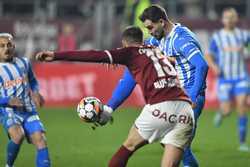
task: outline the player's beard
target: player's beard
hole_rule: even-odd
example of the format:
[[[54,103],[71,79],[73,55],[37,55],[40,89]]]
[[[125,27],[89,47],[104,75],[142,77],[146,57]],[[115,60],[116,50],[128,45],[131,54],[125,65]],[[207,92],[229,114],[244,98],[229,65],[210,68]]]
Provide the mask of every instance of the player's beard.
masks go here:
[[[8,62],[12,62],[13,60],[14,54],[12,50],[8,50],[7,52],[6,50],[5,57],[6,55],[5,61]]]
[[[159,27],[155,32],[153,35],[157,40],[161,40],[164,36],[164,29],[161,27]]]

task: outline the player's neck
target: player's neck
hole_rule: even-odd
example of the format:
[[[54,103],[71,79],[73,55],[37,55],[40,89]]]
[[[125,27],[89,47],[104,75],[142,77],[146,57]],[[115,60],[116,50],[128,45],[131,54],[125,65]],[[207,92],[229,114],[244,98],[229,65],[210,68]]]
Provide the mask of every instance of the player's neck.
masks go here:
[[[125,47],[138,47],[142,45],[142,43],[130,43],[130,44]]]
[[[224,29],[223,27],[224,31],[229,32],[233,32],[235,29],[235,27],[224,27]]]
[[[165,27],[165,35],[167,35],[171,32],[174,27],[174,23],[170,22],[172,21],[167,21]]]

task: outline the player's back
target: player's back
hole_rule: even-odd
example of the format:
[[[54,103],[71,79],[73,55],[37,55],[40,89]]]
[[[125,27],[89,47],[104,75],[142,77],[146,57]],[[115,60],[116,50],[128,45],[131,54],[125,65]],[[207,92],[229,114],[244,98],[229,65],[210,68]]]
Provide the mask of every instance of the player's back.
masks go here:
[[[15,57],[12,62],[4,62],[0,63],[0,97],[7,97],[11,98],[16,97],[20,98],[24,103],[25,108],[23,108],[23,110],[31,112],[35,110],[35,106],[30,96],[30,88],[28,74],[28,68],[29,64],[28,59],[19,57]],[[14,108],[6,107],[0,107],[1,110],[11,111]]]
[[[135,81],[141,86],[147,104],[153,104],[168,100],[182,100],[189,101],[187,96],[181,88],[179,81],[177,77],[177,74],[174,67],[167,58],[163,55],[159,49],[153,47],[147,46],[140,47],[130,47],[126,49],[131,51],[126,55],[132,55],[126,59],[128,59],[126,64],[134,77]]]

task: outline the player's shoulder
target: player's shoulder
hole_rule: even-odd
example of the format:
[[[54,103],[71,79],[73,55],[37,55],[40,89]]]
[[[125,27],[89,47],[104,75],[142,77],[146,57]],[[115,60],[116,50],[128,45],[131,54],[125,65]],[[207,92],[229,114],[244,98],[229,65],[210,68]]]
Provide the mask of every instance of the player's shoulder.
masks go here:
[[[23,64],[24,64],[25,67],[28,67],[30,63],[30,62],[29,58],[22,56],[17,56],[16,55],[15,60],[17,63],[20,62]]]
[[[160,43],[159,40],[158,40],[154,37],[152,36],[144,40],[144,44],[147,45],[159,46]]]
[[[187,27],[183,25],[177,25],[177,27],[175,29],[174,37],[172,38],[176,39],[173,41],[176,41],[178,44],[178,41],[182,40],[186,40],[190,41],[191,40],[195,40],[195,34]]]
[[[249,30],[242,28],[236,27],[235,30],[236,34],[238,31],[238,33],[242,33],[244,35],[245,34],[249,34],[250,32]]]
[[[223,29],[222,28],[217,30],[216,30],[212,32],[211,38],[213,39],[218,38],[222,38],[223,34],[225,34]]]

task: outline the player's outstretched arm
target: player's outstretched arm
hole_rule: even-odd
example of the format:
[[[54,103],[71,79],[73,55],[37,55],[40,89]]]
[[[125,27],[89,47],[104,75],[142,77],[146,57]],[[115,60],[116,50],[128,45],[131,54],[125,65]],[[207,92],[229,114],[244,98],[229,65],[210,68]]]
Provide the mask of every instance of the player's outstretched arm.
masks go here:
[[[38,60],[41,61],[45,61],[50,62],[48,61],[53,61],[55,56],[54,52],[50,51],[43,51],[38,53],[37,53],[35,57],[37,61]]]

